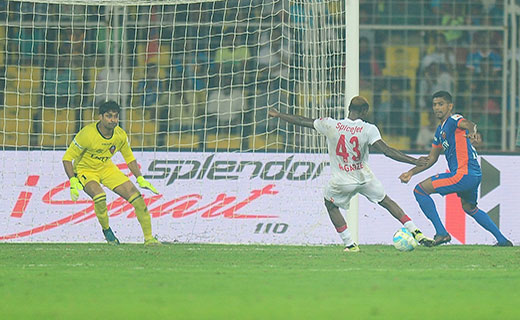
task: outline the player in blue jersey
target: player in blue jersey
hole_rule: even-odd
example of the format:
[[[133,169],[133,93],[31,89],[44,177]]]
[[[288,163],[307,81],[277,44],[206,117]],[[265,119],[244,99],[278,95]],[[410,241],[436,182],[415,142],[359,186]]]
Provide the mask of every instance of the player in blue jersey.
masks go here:
[[[425,215],[434,225],[436,232],[434,239],[436,246],[451,241],[451,237],[442,223],[430,194],[437,193],[444,195],[455,193],[461,198],[462,207],[465,212],[472,217],[485,229],[492,233],[497,240],[497,246],[513,246],[512,242],[505,237],[486,213],[477,207],[477,192],[482,176],[480,166],[477,160],[477,154],[472,144],[479,142],[479,137],[476,124],[464,118],[460,115],[452,113],[453,107],[452,96],[447,91],[439,91],[434,94],[432,98],[434,114],[440,121],[433,140],[432,148],[429,154],[429,159],[426,166],[417,166],[399,176],[402,183],[408,183],[412,176],[429,168],[436,163],[440,154],[444,150],[450,172],[438,174],[427,179],[418,184],[414,190],[415,197]]]

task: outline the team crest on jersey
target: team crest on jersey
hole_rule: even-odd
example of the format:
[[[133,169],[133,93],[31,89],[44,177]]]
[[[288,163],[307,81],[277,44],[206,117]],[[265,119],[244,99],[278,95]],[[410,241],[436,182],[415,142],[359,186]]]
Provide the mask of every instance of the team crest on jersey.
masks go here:
[[[455,114],[450,117],[455,120],[459,120],[459,119],[463,118],[463,116],[459,114]]]
[[[441,133],[441,136],[444,141],[445,139],[446,141],[446,134],[443,130]]]
[[[112,145],[109,150],[111,153],[112,154],[114,154],[116,148],[115,145]]]

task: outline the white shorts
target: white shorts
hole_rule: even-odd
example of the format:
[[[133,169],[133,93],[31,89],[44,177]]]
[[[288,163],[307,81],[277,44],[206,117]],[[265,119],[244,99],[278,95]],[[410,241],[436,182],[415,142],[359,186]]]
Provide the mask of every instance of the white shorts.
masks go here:
[[[339,207],[346,210],[348,209],[351,198],[358,193],[362,194],[370,201],[374,203],[379,203],[385,198],[386,194],[383,185],[377,178],[373,177],[371,180],[362,184],[356,183],[355,184],[349,183],[343,183],[333,180],[335,179],[330,180],[324,191],[324,198],[330,201]]]

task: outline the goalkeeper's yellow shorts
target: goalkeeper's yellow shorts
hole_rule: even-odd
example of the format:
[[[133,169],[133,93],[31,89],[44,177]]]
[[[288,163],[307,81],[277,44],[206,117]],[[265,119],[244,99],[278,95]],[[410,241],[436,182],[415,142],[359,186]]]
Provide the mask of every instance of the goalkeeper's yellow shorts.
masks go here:
[[[95,181],[103,185],[112,190],[117,187],[130,180],[125,174],[118,169],[116,165],[112,163],[107,165],[101,169],[97,170],[90,170],[86,169],[80,170],[76,173],[78,178],[84,187],[89,181]]]

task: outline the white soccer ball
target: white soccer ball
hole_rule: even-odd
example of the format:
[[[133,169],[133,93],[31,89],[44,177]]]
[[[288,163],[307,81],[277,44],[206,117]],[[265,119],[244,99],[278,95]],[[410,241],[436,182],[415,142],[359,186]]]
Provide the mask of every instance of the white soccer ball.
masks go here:
[[[418,244],[411,233],[405,228],[404,227],[395,232],[393,236],[393,244],[396,249],[400,251],[413,251]]]

